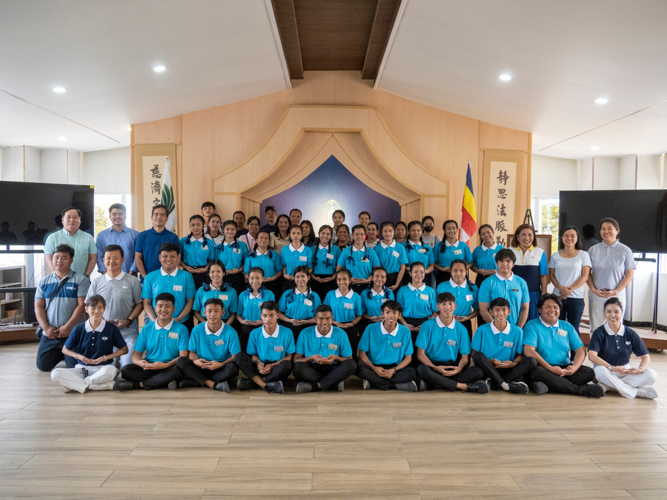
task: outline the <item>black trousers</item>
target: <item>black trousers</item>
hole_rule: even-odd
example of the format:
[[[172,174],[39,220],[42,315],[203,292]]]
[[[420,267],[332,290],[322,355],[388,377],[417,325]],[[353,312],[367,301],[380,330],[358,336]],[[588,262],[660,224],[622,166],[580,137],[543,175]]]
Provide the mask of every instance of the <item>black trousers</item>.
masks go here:
[[[394,286],[397,282],[398,272],[394,273],[388,273],[387,276],[386,280],[385,285],[387,288]]]
[[[315,363],[305,362],[295,362],[293,366],[293,372],[297,381],[304,382],[308,382],[315,385],[319,382],[322,390],[327,390],[332,387],[334,388],[340,383],[355,373],[357,369],[357,365],[354,360],[349,359],[333,365],[320,365]]]
[[[328,292],[337,289],[337,284],[335,279],[325,283],[321,283],[311,279],[311,287],[313,291],[319,296],[322,302],[323,302]],[[332,276],[321,275],[313,275],[322,278],[328,278]]]
[[[424,364],[420,364],[417,369],[418,375],[429,384],[453,392],[456,390],[457,383],[468,384],[483,379],[484,375],[483,371],[477,366],[467,366],[459,373],[450,377],[443,376],[433,370]],[[444,362],[432,362],[437,366],[458,366],[458,363]]]
[[[207,278],[207,273],[191,273],[191,275],[194,281],[195,287],[196,291],[197,290],[203,285]],[[189,266],[195,269],[199,269],[206,266]]]
[[[371,383],[371,385],[381,390],[385,391],[389,389],[396,389],[396,384],[403,383],[417,380],[417,373],[415,369],[409,366],[397,371],[395,375],[390,379],[388,379],[378,376],[372,369],[362,362],[359,362],[357,367],[356,376],[361,379],[366,380]],[[393,368],[397,365],[375,365],[387,369]]]
[[[227,364],[217,370],[203,369],[196,365],[188,358],[180,357],[177,363],[177,367],[181,370],[185,378],[190,379],[197,383],[200,387],[204,387],[207,380],[211,380],[216,384],[224,381],[228,381],[236,377],[239,372],[238,366],[233,362]]]
[[[537,367],[528,374],[529,381],[538,382],[543,382],[548,388],[550,392],[578,395],[581,387],[591,382],[594,378],[594,372],[592,368],[582,365],[572,376],[561,377],[540,366]],[[566,369],[567,364],[560,367]]]
[[[466,328],[470,339],[472,339],[473,333],[472,329],[472,325],[471,320],[467,320],[463,322],[460,323]],[[480,317],[482,317],[478,315],[478,319]]]
[[[448,271],[442,271],[438,270],[437,272],[436,279],[436,286],[443,282],[448,281],[451,279],[451,273]]]
[[[346,332],[346,333],[351,346],[354,361],[358,363],[358,356],[357,352],[359,341],[360,341],[361,333],[359,329],[359,325],[355,325],[353,326],[342,330]]]
[[[62,349],[68,338],[56,338],[52,339],[43,334],[41,335],[36,360],[36,367],[41,371],[52,371],[60,361],[65,361],[67,368],[74,368],[77,362],[75,358],[63,355]]]
[[[259,372],[256,365],[253,361],[250,356],[242,352],[235,355],[235,362],[239,369],[250,379],[256,376],[260,376]],[[285,381],[290,375],[292,367],[292,363],[289,361],[283,361],[276,366],[268,375],[262,376],[265,382],[267,383],[279,381]]]
[[[132,363],[125,366],[121,369],[121,374],[123,379],[134,382],[143,382],[143,386],[145,390],[152,390],[167,387],[170,382],[175,381],[179,381],[183,378],[183,374],[177,366],[172,366],[168,368],[160,370],[146,370]]]
[[[264,283],[265,288],[273,293],[276,301],[279,301],[282,294],[282,286],[283,278],[281,277],[273,281]]]
[[[357,293],[357,294],[361,295],[364,291],[369,289],[369,285],[370,284],[367,283],[363,284],[354,284],[350,286],[350,289]]]
[[[257,326],[245,325],[240,325],[240,327],[238,330],[241,353],[246,352],[250,334],[254,329],[258,328]]]
[[[243,272],[230,275],[225,274],[223,281],[224,283],[228,283],[237,292],[237,296],[247,289]]]
[[[492,365],[486,356],[480,352],[475,352],[472,357],[474,364],[483,371],[485,377],[489,377],[496,386],[500,386],[504,382],[509,383],[519,381],[531,371],[535,368],[537,364],[535,358],[523,356],[516,366],[513,368],[498,369]]]
[[[420,326],[430,318],[412,318],[404,317],[405,321],[412,326]],[[419,366],[420,363],[417,358],[416,351],[412,356],[412,360],[410,366],[415,369]],[[411,331],[411,336],[413,347],[420,331]]]

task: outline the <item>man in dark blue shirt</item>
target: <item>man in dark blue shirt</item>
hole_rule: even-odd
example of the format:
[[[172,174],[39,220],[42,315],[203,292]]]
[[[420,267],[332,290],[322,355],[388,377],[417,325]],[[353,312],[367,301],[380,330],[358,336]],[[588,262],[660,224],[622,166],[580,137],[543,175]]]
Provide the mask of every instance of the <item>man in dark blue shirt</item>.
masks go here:
[[[155,205],[152,209],[152,213],[151,218],[153,226],[151,229],[141,232],[138,236],[135,243],[135,265],[140,274],[144,279],[151,272],[160,269],[161,265],[159,259],[159,250],[163,243],[168,243],[179,244],[178,236],[165,228],[168,218],[167,208],[163,205]]]

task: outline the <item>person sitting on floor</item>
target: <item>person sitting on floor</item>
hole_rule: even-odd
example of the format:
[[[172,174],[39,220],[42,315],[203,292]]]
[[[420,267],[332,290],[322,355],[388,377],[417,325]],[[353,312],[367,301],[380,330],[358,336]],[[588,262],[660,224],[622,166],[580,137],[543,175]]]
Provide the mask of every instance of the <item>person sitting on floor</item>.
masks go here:
[[[352,351],[346,332],[332,325],[333,320],[332,309],[326,305],[319,305],[316,310],[316,325],[303,330],[298,338],[293,368],[293,372],[298,382],[296,390],[297,394],[325,390],[334,387],[341,393],[344,389],[344,380],[356,372],[357,366],[352,357]]]

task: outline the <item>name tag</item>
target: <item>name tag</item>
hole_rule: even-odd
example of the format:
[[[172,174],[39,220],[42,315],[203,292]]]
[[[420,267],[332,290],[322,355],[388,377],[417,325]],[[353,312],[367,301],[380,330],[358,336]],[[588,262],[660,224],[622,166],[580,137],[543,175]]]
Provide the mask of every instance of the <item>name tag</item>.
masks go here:
[[[215,346],[220,346],[224,345],[224,340],[220,339],[214,342]]]
[[[307,256],[300,256],[299,259],[299,261],[303,262],[307,262]]]
[[[514,342],[506,341],[505,340],[503,346],[507,348],[513,348],[514,344]]]
[[[345,303],[344,305],[344,309],[352,309],[354,308],[354,304],[350,303]]]
[[[262,307],[263,302],[258,302],[258,306],[261,310],[261,305]]]
[[[284,346],[274,346],[274,352],[283,352],[284,350]]]
[[[402,342],[396,342],[392,344],[393,349],[394,348],[398,348],[402,347]]]
[[[171,339],[178,339],[178,332],[169,332],[168,334],[168,338]]]
[[[454,250],[453,254],[454,253],[456,255],[460,255],[462,254],[462,250]]]
[[[327,348],[330,350],[336,350],[338,349],[338,345],[334,344],[330,344],[332,343],[328,344]]]
[[[472,301],[473,299],[473,295],[466,295],[466,301]]]
[[[567,336],[567,332],[566,331],[562,329],[558,329],[557,334],[560,336],[565,337]]]
[[[511,292],[517,292],[520,290],[516,289],[510,289]]]
[[[398,258],[400,255],[401,254],[397,251],[392,251],[392,256],[396,258]]]
[[[308,299],[304,299],[304,305],[308,306],[312,306],[312,301]]]
[[[239,254],[241,253],[241,249],[237,248],[232,250],[234,254]]]
[[[226,294],[221,294],[220,296],[219,294],[219,299],[223,301],[227,301],[228,299],[228,295]]]
[[[427,249],[423,248],[421,249],[420,250],[419,248],[418,253],[423,253],[421,254],[427,253]]]
[[[334,259],[334,255],[329,253],[326,254],[326,259],[332,260]]]
[[[180,291],[178,292],[182,291],[182,285],[173,285],[173,291]]]
[[[361,262],[363,263],[367,263],[369,262],[369,258],[367,257],[362,257]]]
[[[424,300],[428,300],[429,298],[430,297],[426,294],[420,294],[420,299]]]
[[[456,345],[456,341],[451,339],[450,338],[447,342],[447,345],[451,346],[455,346]]]
[[[381,298],[381,303],[383,304],[389,300],[387,298],[383,298],[382,300]]]

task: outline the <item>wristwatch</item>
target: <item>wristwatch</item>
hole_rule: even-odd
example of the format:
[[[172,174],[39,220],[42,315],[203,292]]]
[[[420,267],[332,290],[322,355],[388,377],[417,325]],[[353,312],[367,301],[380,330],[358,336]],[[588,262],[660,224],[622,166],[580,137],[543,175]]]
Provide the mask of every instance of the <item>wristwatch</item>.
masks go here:
[[[128,317],[127,319],[126,317],[127,324],[128,322],[128,327],[132,325],[131,324],[135,321],[134,320]]]

